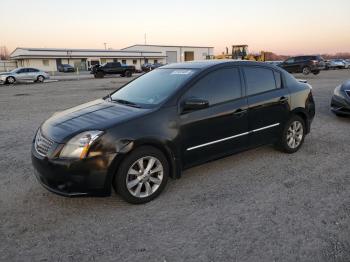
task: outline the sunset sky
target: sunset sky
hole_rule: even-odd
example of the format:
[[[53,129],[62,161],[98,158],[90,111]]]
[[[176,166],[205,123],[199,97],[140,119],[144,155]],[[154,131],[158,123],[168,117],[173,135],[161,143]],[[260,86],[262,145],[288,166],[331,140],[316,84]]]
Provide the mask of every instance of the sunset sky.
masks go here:
[[[6,46],[11,51],[16,47],[99,48],[104,48],[103,42],[108,42],[107,47],[116,49],[139,43],[144,43],[144,34],[147,33],[147,44],[182,45],[202,45],[215,47],[215,53],[221,53],[228,45],[245,43],[249,45],[249,50],[256,52],[262,50],[270,51],[280,54],[294,54],[350,52],[350,0],[295,0],[291,1],[283,0],[244,0],[239,1],[231,0],[177,0],[173,1],[159,0],[133,0],[129,1],[95,0],[62,0],[58,1],[42,0],[1,0],[0,7],[0,46]]]

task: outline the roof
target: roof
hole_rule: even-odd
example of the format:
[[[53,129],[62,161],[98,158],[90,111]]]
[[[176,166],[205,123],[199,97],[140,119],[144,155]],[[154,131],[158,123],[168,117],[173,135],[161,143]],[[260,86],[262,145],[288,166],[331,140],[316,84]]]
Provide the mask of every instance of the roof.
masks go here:
[[[274,66],[263,62],[259,62],[243,60],[237,60],[216,59],[212,60],[207,60],[193,61],[180,63],[176,63],[163,66],[162,68],[167,68],[172,69],[170,68],[177,69],[205,69],[218,65],[226,64],[231,65],[262,65],[274,68]]]
[[[144,52],[138,51],[116,50],[94,49],[79,49],[57,48],[31,48],[17,47],[10,55],[11,59],[26,58],[77,58],[96,57],[107,58],[111,57],[140,58],[144,57],[161,58],[165,57],[161,52],[149,51]]]
[[[123,50],[131,48],[138,46],[147,47],[169,47],[186,48],[213,48],[215,47],[205,46],[190,46],[182,45],[184,46],[178,45],[154,45],[140,44],[137,44],[130,46],[120,49]]]

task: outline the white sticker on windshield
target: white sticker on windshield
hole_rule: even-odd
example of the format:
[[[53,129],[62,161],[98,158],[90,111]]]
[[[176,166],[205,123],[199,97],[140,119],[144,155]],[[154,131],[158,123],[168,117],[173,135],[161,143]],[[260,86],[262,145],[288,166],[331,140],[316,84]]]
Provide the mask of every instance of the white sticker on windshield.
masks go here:
[[[193,73],[193,71],[191,70],[176,70],[172,72],[171,75],[188,75]]]

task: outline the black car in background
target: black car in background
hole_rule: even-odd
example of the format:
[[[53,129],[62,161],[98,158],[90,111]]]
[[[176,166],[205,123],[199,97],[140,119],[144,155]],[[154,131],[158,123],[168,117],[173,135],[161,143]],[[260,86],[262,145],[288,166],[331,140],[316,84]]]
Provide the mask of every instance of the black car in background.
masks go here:
[[[350,80],[335,88],[333,96],[331,102],[331,111],[337,115],[338,116],[350,116]]]
[[[96,78],[103,78],[105,75],[118,74],[123,77],[131,77],[132,75],[135,71],[135,67],[124,64],[122,64],[119,62],[109,62],[101,65],[96,65],[91,68],[91,72],[89,73],[94,74],[95,79]]]
[[[289,58],[279,65],[281,67],[290,73],[302,73],[305,75],[312,73],[316,75],[320,73],[321,70],[325,69],[326,65],[325,60],[320,56],[294,56],[296,57],[291,57]]]
[[[160,63],[156,63],[152,64],[150,63],[146,63],[142,65],[141,68],[143,72],[148,72],[155,69],[160,67],[164,65]]]
[[[183,170],[202,163],[265,144],[274,144],[284,152],[293,153],[299,150],[310,130],[311,123],[315,113],[315,107],[310,85],[298,81],[290,74],[276,66],[250,61],[224,61],[212,60],[203,62],[191,62],[167,65],[152,71],[128,83],[110,95],[55,114],[43,123],[38,130],[33,140],[32,151],[32,160],[37,178],[44,187],[51,191],[64,196],[89,195],[110,195],[112,186],[126,201],[133,203],[145,203],[159,195],[164,188],[169,177],[179,178]]]
[[[62,65],[58,65],[57,68],[59,72],[75,72],[75,68],[72,66],[68,64],[60,64]]]

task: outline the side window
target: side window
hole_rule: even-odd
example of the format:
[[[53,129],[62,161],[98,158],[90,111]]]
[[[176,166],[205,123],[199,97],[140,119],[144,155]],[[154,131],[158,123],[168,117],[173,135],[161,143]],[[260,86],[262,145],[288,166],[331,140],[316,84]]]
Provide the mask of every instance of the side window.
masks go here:
[[[271,70],[266,68],[254,67],[244,67],[244,72],[246,80],[247,86],[247,95],[251,95],[260,93],[275,89],[276,89],[276,83],[275,78],[274,71]]]
[[[185,96],[188,98],[198,98],[210,101],[209,102],[209,105],[213,105],[224,102],[236,99],[242,97],[241,84],[240,77],[238,68],[227,68],[214,71],[205,76],[192,86]]]
[[[278,89],[282,88],[283,84],[282,86],[282,80],[281,73],[276,71],[273,71],[274,73],[275,80],[276,84],[276,88]]]
[[[295,59],[294,58],[290,58],[286,60],[285,63],[290,64],[290,63],[294,63]]]

